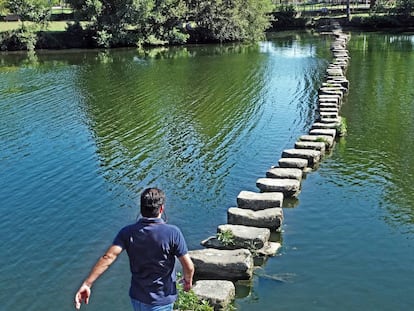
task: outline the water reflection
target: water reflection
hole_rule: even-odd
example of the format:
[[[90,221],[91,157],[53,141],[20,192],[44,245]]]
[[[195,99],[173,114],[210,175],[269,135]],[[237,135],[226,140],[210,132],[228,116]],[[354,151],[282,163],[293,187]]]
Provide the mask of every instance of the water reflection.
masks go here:
[[[369,34],[353,35],[350,47],[352,56],[352,66],[348,73],[352,86],[353,91],[349,95],[348,104],[343,107],[350,124],[347,140],[347,148],[343,154],[347,162],[346,166],[353,168],[351,173],[344,168],[345,176],[349,175],[350,179],[366,184],[370,183],[379,189],[378,195],[382,196],[384,201],[381,207],[390,210],[385,217],[392,224],[412,225],[410,231],[414,232],[414,194],[412,190],[412,185],[414,181],[414,159],[411,155],[414,151],[412,136],[414,132],[414,94],[411,89],[414,84],[414,71],[408,69],[414,66],[414,57],[412,40],[413,36],[404,36]]]
[[[260,114],[254,113],[260,106],[259,94],[263,84],[263,56],[251,48],[230,46],[222,47],[213,46],[210,51],[207,47],[193,49],[189,48],[152,50],[143,57],[135,51],[129,50],[98,54],[98,63],[83,71],[77,83],[81,93],[86,94],[87,109],[98,144],[106,177],[114,181],[123,183],[134,193],[138,193],[143,185],[155,183],[170,183],[174,181],[177,191],[186,189],[185,193],[194,193],[203,192],[207,183],[209,190],[213,193],[224,187],[223,179],[235,163],[227,162],[230,153],[229,147],[241,133],[253,127]],[[203,53],[208,59],[199,58]]]

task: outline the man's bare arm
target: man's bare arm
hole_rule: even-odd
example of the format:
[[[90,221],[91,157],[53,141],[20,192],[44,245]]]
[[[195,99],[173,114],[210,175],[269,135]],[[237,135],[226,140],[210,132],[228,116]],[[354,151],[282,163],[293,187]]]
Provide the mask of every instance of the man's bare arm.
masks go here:
[[[183,269],[184,281],[184,290],[187,291],[191,289],[194,272],[195,270],[194,265],[189,255],[187,254],[178,258],[181,264]]]
[[[120,246],[112,245],[101,258],[100,258],[92,269],[90,273],[81,286],[77,292],[75,296],[75,308],[80,310],[81,303],[84,302],[88,304],[91,292],[91,288],[93,284],[110,266],[117,258],[118,256],[123,250]]]

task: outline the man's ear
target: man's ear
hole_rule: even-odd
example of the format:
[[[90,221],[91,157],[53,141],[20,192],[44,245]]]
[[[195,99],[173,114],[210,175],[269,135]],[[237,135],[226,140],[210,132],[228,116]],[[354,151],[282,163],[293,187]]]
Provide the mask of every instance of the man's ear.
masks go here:
[[[165,205],[161,205],[159,212],[160,216],[163,212],[165,207],[163,206]]]

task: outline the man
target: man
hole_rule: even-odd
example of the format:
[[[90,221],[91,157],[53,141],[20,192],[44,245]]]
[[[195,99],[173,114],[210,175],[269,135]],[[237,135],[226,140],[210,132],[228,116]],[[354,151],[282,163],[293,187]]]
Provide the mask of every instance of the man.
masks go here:
[[[189,256],[185,240],[180,230],[175,226],[167,224],[161,218],[165,208],[165,194],[157,188],[147,188],[141,195],[141,218],[134,224],[125,227],[117,234],[112,245],[98,261],[75,295],[75,307],[79,310],[82,302],[88,304],[92,285],[109,267],[123,250],[126,250],[129,257],[130,267],[132,275],[129,293],[134,311],[162,311],[173,310],[173,304],[177,297],[175,266],[175,257],[178,257],[183,269],[184,290],[191,290],[194,271],[194,266]]]

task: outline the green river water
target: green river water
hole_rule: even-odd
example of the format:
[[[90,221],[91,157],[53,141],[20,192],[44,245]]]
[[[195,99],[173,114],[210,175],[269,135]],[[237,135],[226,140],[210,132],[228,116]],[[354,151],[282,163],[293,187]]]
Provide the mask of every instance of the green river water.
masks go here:
[[[254,184],[279,159],[283,149],[292,148],[298,137],[308,131],[315,118],[317,90],[324,79],[324,72],[331,58],[329,48],[332,38],[302,33],[282,33],[254,47],[235,45],[213,45],[153,50],[144,54],[135,50],[38,52],[36,62],[29,62],[23,54],[0,54],[0,201],[2,249],[0,256],[0,310],[72,310],[73,295],[95,261],[107,247],[122,226],[135,220],[138,214],[136,204],[140,191],[148,186],[157,186],[166,190],[168,221],[182,228],[190,249],[201,248],[200,241],[215,234],[217,226],[226,222],[226,210],[235,205],[238,193],[243,190],[259,191]],[[277,256],[269,259],[257,272],[249,288],[239,287],[235,307],[242,310],[412,310],[414,303],[414,142],[414,34],[354,33],[349,44],[351,60],[347,73],[351,88],[340,113],[348,120],[348,135],[338,141],[332,154],[325,158],[317,170],[307,175],[297,200],[285,201],[283,233],[274,237],[283,244]],[[90,304],[82,310],[131,310],[128,294],[129,274],[126,255],[122,255],[114,266],[95,284]]]

